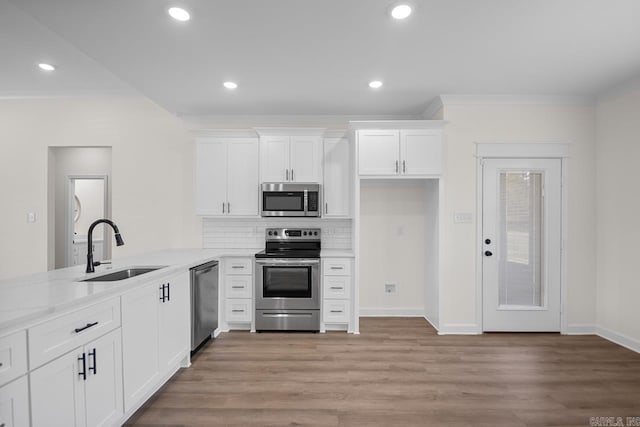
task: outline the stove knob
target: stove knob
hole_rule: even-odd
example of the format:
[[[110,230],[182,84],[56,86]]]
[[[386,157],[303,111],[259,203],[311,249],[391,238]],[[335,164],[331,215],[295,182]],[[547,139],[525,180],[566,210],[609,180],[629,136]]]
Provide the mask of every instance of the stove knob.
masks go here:
[[[306,236],[307,234],[306,230],[305,232],[304,230],[303,235]]]
[[[273,232],[274,236],[278,236],[278,232],[276,231]]]
[[[318,234],[317,230],[316,232],[315,230],[314,235],[317,236]]]
[[[268,234],[270,236],[272,236],[272,231],[269,231]]]

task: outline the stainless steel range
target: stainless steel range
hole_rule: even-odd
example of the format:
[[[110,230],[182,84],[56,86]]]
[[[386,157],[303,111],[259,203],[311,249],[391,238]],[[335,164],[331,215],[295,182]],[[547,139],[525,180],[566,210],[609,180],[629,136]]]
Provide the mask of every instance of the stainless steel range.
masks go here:
[[[268,228],[266,232],[266,249],[256,254],[256,294],[256,331],[273,330],[320,331],[320,269],[321,231],[317,228]]]

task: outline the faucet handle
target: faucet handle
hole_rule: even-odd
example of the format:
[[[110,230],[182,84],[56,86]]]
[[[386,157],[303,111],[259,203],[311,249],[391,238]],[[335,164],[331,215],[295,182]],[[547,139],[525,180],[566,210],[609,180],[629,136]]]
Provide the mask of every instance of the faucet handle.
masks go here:
[[[110,260],[106,260],[104,261],[99,261],[93,262],[93,265],[96,266],[110,264],[113,262]]]

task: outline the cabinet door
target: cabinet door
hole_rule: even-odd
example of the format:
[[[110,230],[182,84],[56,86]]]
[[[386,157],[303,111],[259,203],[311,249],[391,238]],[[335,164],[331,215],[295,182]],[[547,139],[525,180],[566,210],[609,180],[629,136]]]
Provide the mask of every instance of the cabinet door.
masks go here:
[[[264,137],[260,139],[260,164],[261,182],[285,182],[290,180],[289,161],[289,137]]]
[[[292,136],[290,139],[290,181],[297,182],[311,182],[318,183],[321,179],[321,152],[322,154],[321,140],[319,137],[305,136]]]
[[[122,361],[121,330],[117,329],[86,345],[84,350],[87,360],[87,379],[85,383],[86,419],[88,427],[115,425],[123,416]]]
[[[168,277],[165,283],[168,286],[164,302],[160,302],[159,321],[159,336],[160,370],[162,375],[166,373],[178,364],[181,359],[185,357],[190,349],[190,325],[189,310],[190,302],[189,273],[185,272]]]
[[[347,139],[333,138],[324,140],[324,217],[340,217],[349,215],[350,192],[351,188],[350,169],[350,157],[349,144]]]
[[[257,139],[248,139],[246,140],[230,142],[228,145],[228,169],[227,190],[228,214],[235,216],[257,216],[259,203],[259,176],[258,172],[259,166],[258,143]]]
[[[442,173],[442,139],[440,131],[426,130],[400,130],[401,164],[401,173],[408,176],[431,175],[438,175]]]
[[[196,142],[196,152],[195,167],[196,171],[195,184],[196,189],[195,200],[195,209],[197,215],[222,215],[226,210],[227,166],[227,147],[225,141],[212,140],[200,140]]]
[[[63,426],[76,427],[84,426],[86,422],[85,412],[84,381],[80,374],[87,365],[78,359],[83,353],[82,348],[78,348],[52,361],[30,373],[31,391],[31,418],[33,427]]]
[[[1,387],[0,388],[0,426],[9,427],[29,427],[29,395],[27,375],[26,375],[16,380]]]
[[[122,296],[122,323],[123,369],[124,397],[125,411],[129,410],[151,390],[159,379],[159,329],[158,325],[160,298],[159,284],[151,282],[151,284],[132,291]]]
[[[367,130],[358,132],[358,173],[361,175],[397,175],[399,172],[399,131],[395,130]]]

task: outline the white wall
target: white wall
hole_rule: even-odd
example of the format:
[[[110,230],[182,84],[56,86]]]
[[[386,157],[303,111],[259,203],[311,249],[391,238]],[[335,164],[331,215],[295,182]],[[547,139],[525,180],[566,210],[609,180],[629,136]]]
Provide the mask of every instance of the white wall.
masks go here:
[[[587,325],[592,328],[595,323],[596,283],[596,239],[594,231],[596,227],[595,204],[595,106],[472,105],[444,106],[444,117],[449,123],[446,129],[446,172],[445,205],[442,219],[444,227],[442,262],[443,270],[440,321],[441,329],[451,331],[472,330],[478,327],[476,320],[476,244],[480,236],[476,236],[476,224],[454,224],[454,211],[476,212],[476,173],[475,142],[561,142],[570,144],[568,205],[569,213],[568,248],[568,323],[570,328],[578,328]]]
[[[360,195],[360,311],[362,315],[373,314],[387,314],[400,315],[405,314],[424,315],[426,240],[426,193],[424,183],[419,181],[413,182],[401,181],[382,183],[362,181]],[[384,294],[384,283],[396,283],[398,292],[394,295]]]
[[[598,262],[597,277],[597,316],[599,331],[603,335],[640,351],[640,281],[637,268],[639,255],[640,229],[639,221],[640,203],[640,169],[637,164],[640,156],[640,83],[610,94],[599,101],[597,112],[597,215],[598,219],[597,236],[597,258]]]
[[[2,204],[0,227],[0,278],[12,277],[47,270],[48,237],[47,216],[54,214],[47,211],[49,146],[95,146],[112,147],[112,217],[119,227],[125,241],[125,246],[112,249],[114,258],[169,247],[201,247],[201,221],[193,215],[193,153],[192,140],[183,122],[142,97],[106,97],[102,98],[81,98],[0,100],[0,199]],[[36,223],[26,223],[26,212],[36,212]]]

